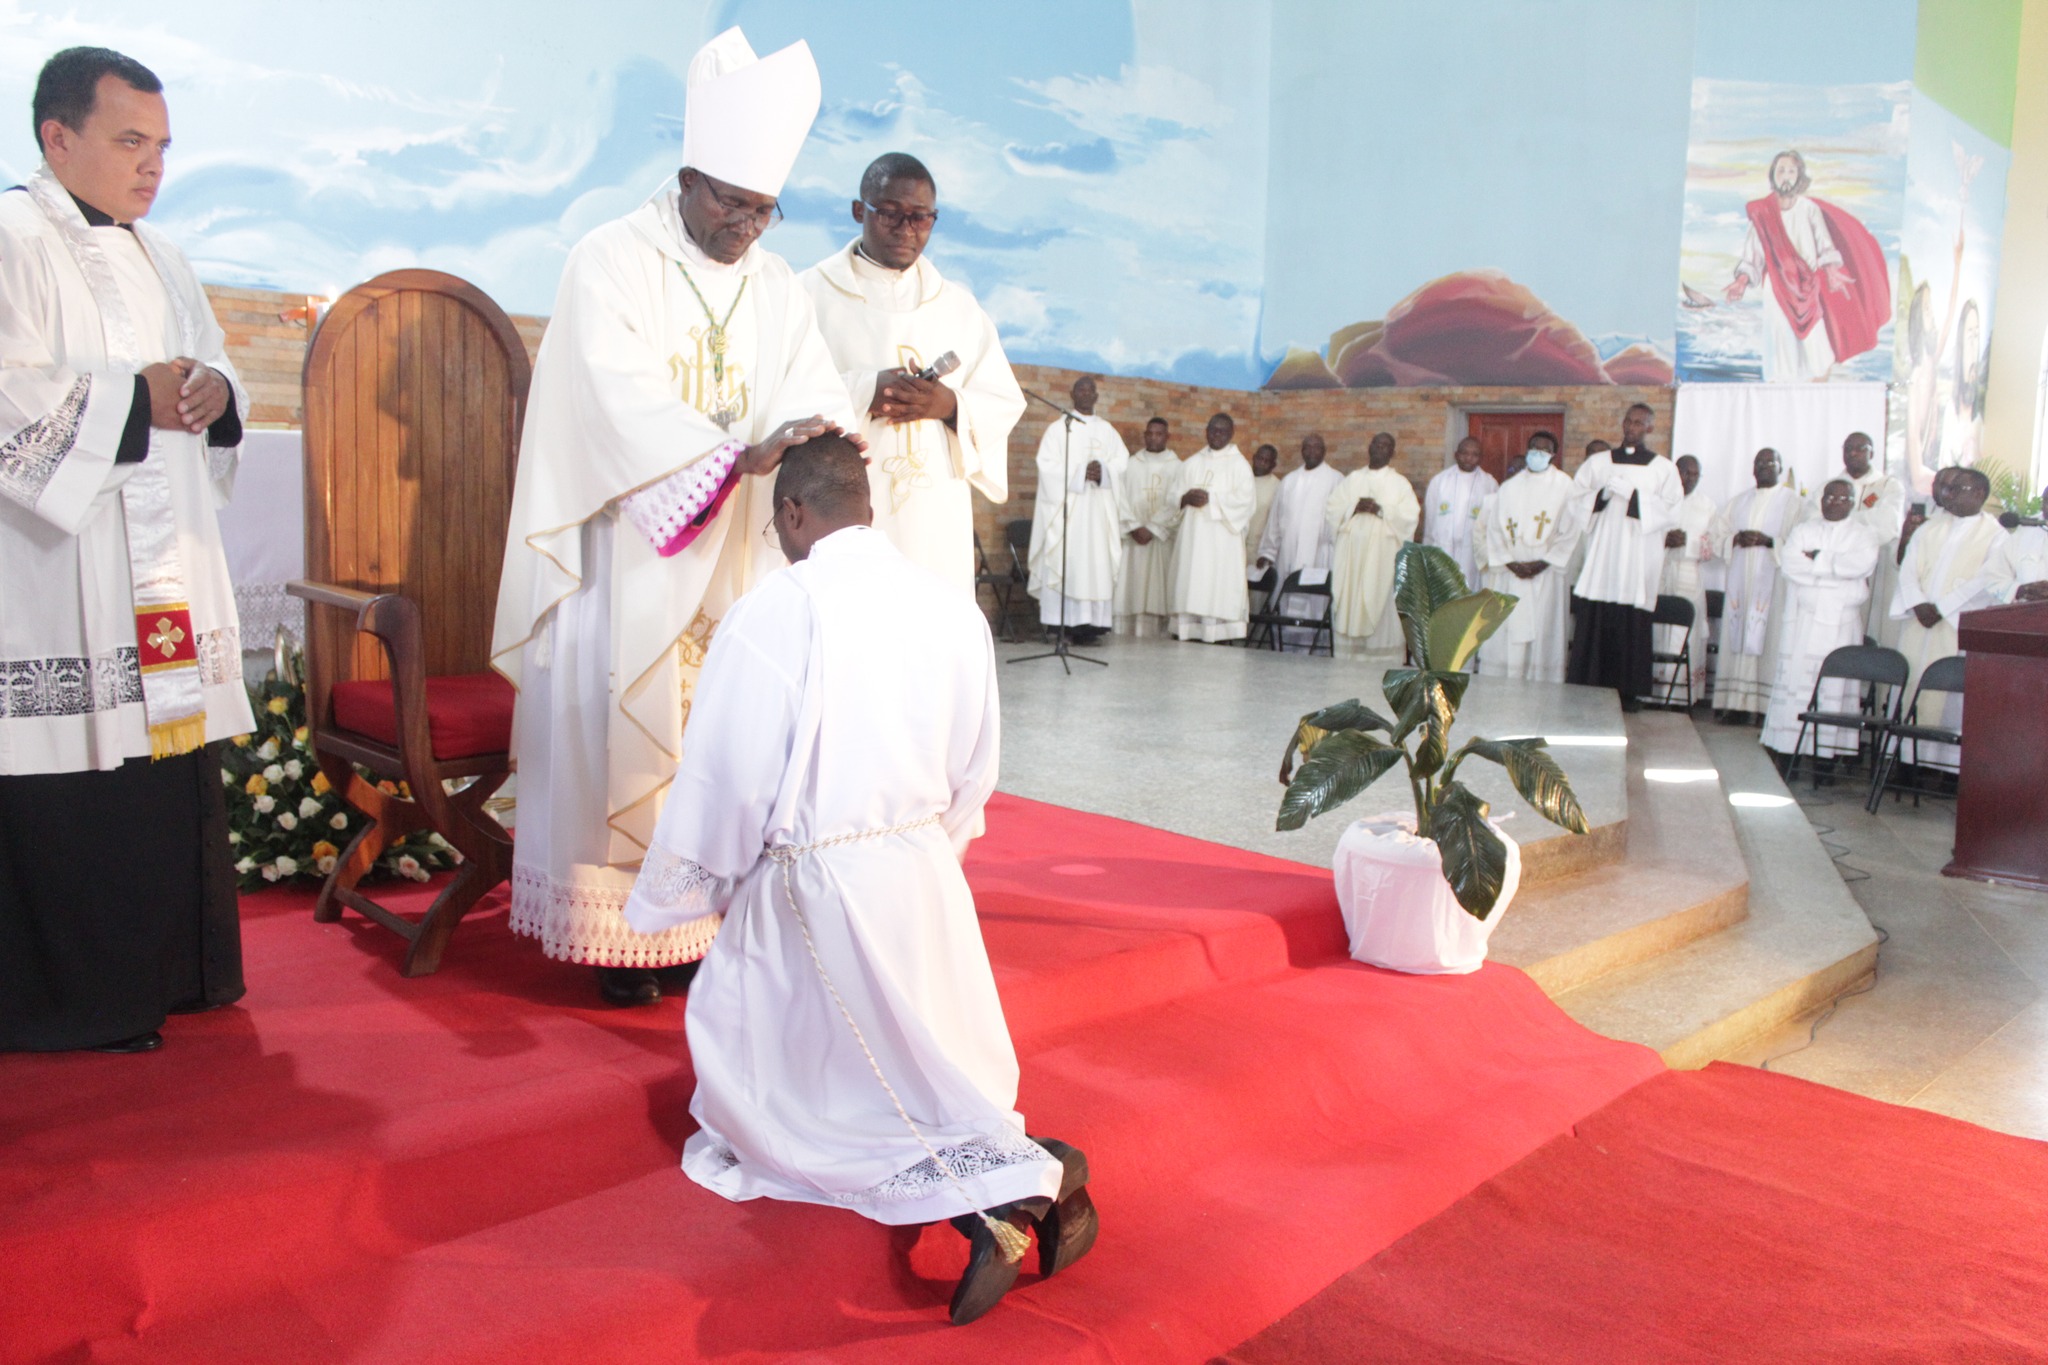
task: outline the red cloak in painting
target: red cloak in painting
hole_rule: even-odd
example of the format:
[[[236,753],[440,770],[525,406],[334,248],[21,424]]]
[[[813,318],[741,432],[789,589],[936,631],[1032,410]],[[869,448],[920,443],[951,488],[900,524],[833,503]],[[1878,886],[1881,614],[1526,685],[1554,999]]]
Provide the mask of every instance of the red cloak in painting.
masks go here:
[[[1889,271],[1881,245],[1853,214],[1816,197],[1812,199],[1842,260],[1843,289],[1829,289],[1822,273],[1807,264],[1793,246],[1775,194],[1748,202],[1747,217],[1762,242],[1771,289],[1797,337],[1804,339],[1818,322],[1824,324],[1837,364],[1876,347],[1879,331],[1891,317],[1892,307]]]

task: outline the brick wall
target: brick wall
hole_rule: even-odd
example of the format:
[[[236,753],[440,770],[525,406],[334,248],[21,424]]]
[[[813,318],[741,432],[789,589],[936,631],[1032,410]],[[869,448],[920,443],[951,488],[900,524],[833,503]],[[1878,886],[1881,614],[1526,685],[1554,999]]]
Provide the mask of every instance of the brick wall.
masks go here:
[[[1233,390],[1150,379],[1100,376],[1098,413],[1112,422],[1132,450],[1141,446],[1143,425],[1154,415],[1165,417],[1172,427],[1171,447],[1185,456],[1201,444],[1208,417],[1225,410],[1237,420],[1237,443],[1247,454],[1261,442],[1280,448],[1282,474],[1297,466],[1300,439],[1311,431],[1324,435],[1332,465],[1347,471],[1363,465],[1367,443],[1375,432],[1388,431],[1397,439],[1396,465],[1421,491],[1464,432],[1462,413],[1469,409],[1562,409],[1563,468],[1575,468],[1586,440],[1618,438],[1622,414],[1638,400],[1656,409],[1658,434],[1670,431],[1672,389],[1600,386],[1507,389],[1483,387],[1265,392]],[[211,286],[206,289],[228,338],[229,353],[251,391],[254,422],[295,426],[301,424],[300,379],[309,331],[303,323],[284,321],[280,315],[305,303],[303,296]],[[974,497],[976,533],[994,565],[1006,566],[1003,529],[1010,519],[1031,517],[1037,482],[1034,453],[1053,413],[1033,402],[1013,433],[1010,446],[1010,499],[1002,507]],[[1081,371],[1021,364],[1015,370],[1021,384],[1063,404]],[[532,356],[547,322],[542,317],[513,317]]]

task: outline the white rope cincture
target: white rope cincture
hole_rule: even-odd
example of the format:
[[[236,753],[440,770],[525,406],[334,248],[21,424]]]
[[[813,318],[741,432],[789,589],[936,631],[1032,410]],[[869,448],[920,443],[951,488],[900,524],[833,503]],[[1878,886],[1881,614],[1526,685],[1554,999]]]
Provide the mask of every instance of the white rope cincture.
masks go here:
[[[1029,1243],[1025,1235],[1009,1223],[993,1218],[981,1208],[958,1174],[919,1129],[885,1075],[857,1022],[831,979],[815,945],[811,929],[794,893],[792,871],[797,858],[833,847],[903,834],[942,823],[939,816],[935,815],[880,829],[836,835],[804,845],[770,845],[763,850],[766,856],[780,867],[784,895],[799,927],[816,972],[861,1049],[875,1077],[905,1125],[941,1173],[961,1195],[975,1215],[988,1227],[1007,1263],[1019,1261]]]

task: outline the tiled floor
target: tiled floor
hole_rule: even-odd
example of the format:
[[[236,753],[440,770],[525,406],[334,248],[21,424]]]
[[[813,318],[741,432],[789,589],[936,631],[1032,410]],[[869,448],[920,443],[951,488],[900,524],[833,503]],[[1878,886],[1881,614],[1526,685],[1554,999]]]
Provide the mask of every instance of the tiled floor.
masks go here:
[[[1786,1028],[1740,1059],[1893,1102],[1915,1105],[2016,1134],[2048,1139],[2048,894],[1940,876],[1954,840],[1954,804],[1941,801],[1887,801],[1875,817],[1862,810],[1861,787],[1812,789],[1803,779],[1794,792],[1839,863],[1868,919],[1890,936],[1881,951],[1875,984],[1865,993],[1841,1000],[1808,1045],[1811,1019]]]

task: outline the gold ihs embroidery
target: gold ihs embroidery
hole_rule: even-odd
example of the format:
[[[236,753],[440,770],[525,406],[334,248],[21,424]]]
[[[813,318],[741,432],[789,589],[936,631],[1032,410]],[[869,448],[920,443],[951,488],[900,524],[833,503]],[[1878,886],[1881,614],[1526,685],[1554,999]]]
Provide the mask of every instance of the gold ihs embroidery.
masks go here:
[[[670,378],[682,400],[696,410],[715,419],[723,412],[728,418],[724,425],[743,420],[750,411],[751,386],[747,379],[745,366],[727,359],[723,366],[724,394],[717,380],[708,327],[698,326],[687,331],[693,347],[691,354],[673,353],[668,362]]]
[[[881,461],[881,470],[889,477],[892,511],[900,511],[915,490],[932,486],[933,480],[924,462],[919,439],[919,429],[923,423],[904,422],[891,425],[894,453]],[[898,368],[915,375],[925,367],[914,345],[898,344]]]
[[[686,742],[688,724],[693,705],[695,689],[718,623],[700,609],[676,644],[680,685],[682,725]]]

